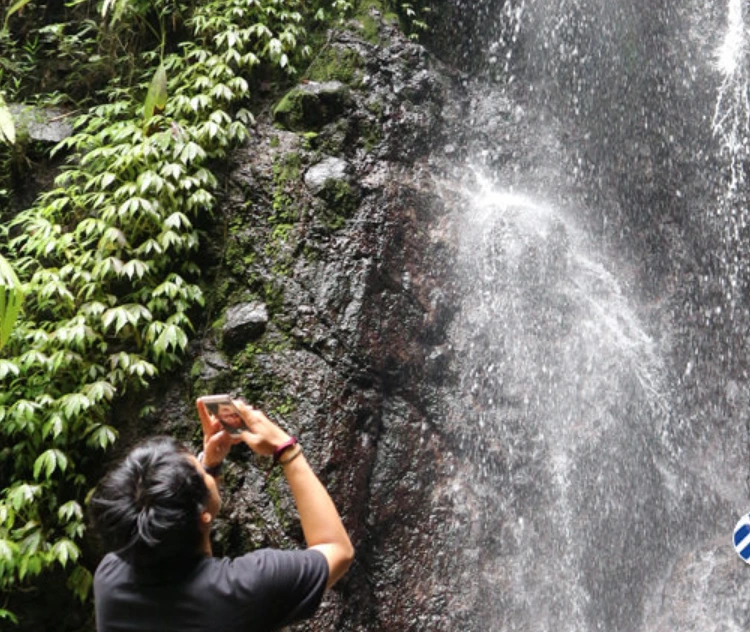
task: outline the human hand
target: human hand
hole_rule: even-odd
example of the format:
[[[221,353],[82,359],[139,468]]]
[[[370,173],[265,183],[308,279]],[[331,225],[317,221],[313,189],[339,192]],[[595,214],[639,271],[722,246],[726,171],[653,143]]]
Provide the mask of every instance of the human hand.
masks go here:
[[[212,415],[208,411],[205,405],[201,400],[197,400],[196,405],[203,430],[203,461],[205,466],[210,467],[220,465],[230,450],[232,445],[240,441],[239,436],[236,440],[227,432],[226,432],[220,422]]]
[[[241,438],[252,451],[261,456],[271,456],[277,448],[290,439],[290,435],[269,419],[262,411],[258,410],[239,400],[233,402],[240,412],[247,428],[241,432]]]

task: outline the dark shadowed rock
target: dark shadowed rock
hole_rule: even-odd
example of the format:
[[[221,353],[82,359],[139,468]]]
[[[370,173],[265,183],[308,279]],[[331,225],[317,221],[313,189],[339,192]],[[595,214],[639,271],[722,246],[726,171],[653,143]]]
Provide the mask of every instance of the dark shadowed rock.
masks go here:
[[[261,336],[265,330],[269,320],[268,310],[265,304],[258,302],[233,305],[225,312],[225,320],[222,330],[224,346],[230,348],[236,348],[241,347],[248,342]]]
[[[295,131],[315,131],[332,122],[342,115],[351,103],[348,86],[337,81],[328,81],[322,83],[312,82],[299,85],[288,92],[273,110],[274,121],[278,124],[287,129]]]

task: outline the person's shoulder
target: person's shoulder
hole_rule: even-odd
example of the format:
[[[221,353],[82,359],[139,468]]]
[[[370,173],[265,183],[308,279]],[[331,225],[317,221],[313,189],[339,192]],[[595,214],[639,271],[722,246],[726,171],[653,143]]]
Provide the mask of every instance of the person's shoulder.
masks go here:
[[[224,572],[231,577],[255,578],[256,581],[271,582],[288,579],[294,577],[325,574],[327,578],[328,568],[325,556],[319,551],[312,549],[284,550],[269,548],[262,548],[224,562]]]
[[[114,578],[120,576],[128,570],[128,563],[124,560],[116,553],[110,552],[103,557],[97,566],[94,576],[94,582],[97,584],[110,581]]]
[[[263,548],[255,550],[234,558],[225,558],[228,564],[238,566],[262,566],[266,564],[274,564],[287,562],[314,563],[325,561],[325,556],[317,550],[311,549],[294,549],[290,550],[270,548]]]
[[[97,573],[100,569],[103,571],[113,568],[117,568],[121,567],[127,563],[115,552],[109,552],[102,558],[97,567]]]

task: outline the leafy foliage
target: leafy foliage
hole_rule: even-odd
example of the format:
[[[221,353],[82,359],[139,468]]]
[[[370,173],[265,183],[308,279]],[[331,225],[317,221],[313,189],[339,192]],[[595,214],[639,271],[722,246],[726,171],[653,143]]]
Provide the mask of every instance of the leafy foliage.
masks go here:
[[[396,9],[399,14],[405,17],[410,33],[411,39],[416,39],[419,35],[428,29],[427,19],[430,9],[424,1],[418,0],[411,2],[396,2]]]
[[[20,283],[13,270],[3,256],[0,256],[0,349],[6,344],[9,338],[22,304],[23,298],[23,293]]]
[[[11,113],[4,100],[2,94],[0,94],[0,142],[6,143],[12,145],[16,142],[15,125]]]
[[[152,378],[179,365],[192,329],[192,319],[203,303],[195,254],[200,243],[199,219],[213,211],[218,183],[212,169],[235,146],[247,140],[252,116],[247,109],[253,74],[261,65],[291,74],[309,51],[306,26],[324,3],[306,3],[301,0],[213,0],[207,4],[173,0],[106,0],[93,23],[84,0],[79,1],[84,17],[74,25],[57,25],[58,46],[72,33],[98,42],[89,62],[101,66],[100,52],[118,50],[117,59],[107,64],[116,71],[98,101],[75,118],[75,133],[54,149],[69,156],[53,187],[2,229],[5,254],[20,277],[26,297],[24,309],[0,357],[0,574],[0,591],[7,595],[53,566],[69,570],[69,587],[84,600],[91,586],[91,573],[80,563],[84,499],[92,484],[85,475],[117,438],[117,429],[109,424],[109,412],[117,398],[146,386]],[[144,33],[153,33],[149,47],[141,48],[145,40],[118,40],[114,32],[128,33],[127,24],[139,24]],[[336,17],[349,4],[336,1],[329,8]],[[0,78],[23,91],[12,71]],[[0,607],[0,619],[14,616]]]

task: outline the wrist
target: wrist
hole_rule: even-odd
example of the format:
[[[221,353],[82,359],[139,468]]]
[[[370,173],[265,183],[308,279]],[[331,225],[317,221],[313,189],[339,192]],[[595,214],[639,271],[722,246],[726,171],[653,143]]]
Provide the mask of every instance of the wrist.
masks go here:
[[[278,464],[284,469],[296,459],[302,455],[303,451],[302,447],[298,444],[293,448],[285,451],[282,457],[279,459]]]
[[[293,448],[298,445],[298,441],[295,436],[290,436],[276,447],[273,452],[273,463],[276,464],[282,461],[282,458],[285,453]]]
[[[205,452],[201,451],[197,457],[198,461],[202,466],[205,472],[209,474],[214,477],[218,477],[220,475],[223,468],[223,460],[215,464],[210,464],[206,462],[205,457]]]

